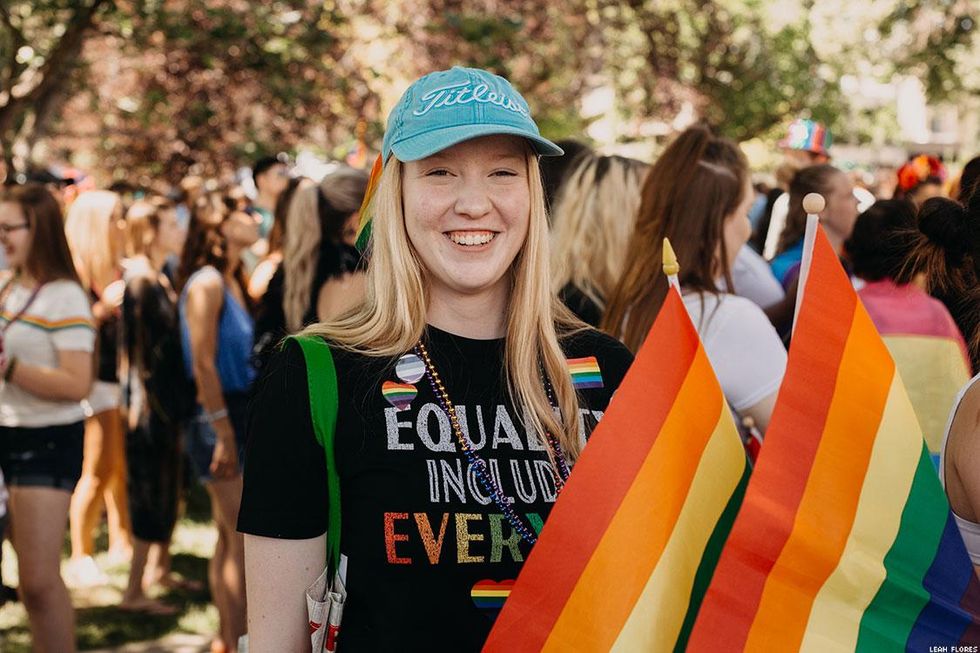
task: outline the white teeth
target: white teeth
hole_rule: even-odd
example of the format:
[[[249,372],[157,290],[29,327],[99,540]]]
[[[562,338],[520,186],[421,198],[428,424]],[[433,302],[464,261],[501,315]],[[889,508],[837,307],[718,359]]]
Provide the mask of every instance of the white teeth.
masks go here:
[[[454,232],[447,235],[456,244],[467,246],[475,246],[489,243],[497,235],[491,232],[471,233],[464,233]]]

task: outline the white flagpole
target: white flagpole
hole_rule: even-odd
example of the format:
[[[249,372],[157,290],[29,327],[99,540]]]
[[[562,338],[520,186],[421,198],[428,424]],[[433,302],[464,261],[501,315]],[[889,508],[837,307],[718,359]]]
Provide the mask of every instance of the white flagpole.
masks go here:
[[[817,193],[809,193],[803,199],[803,207],[807,214],[807,221],[804,242],[796,302],[794,311],[793,330],[795,331],[798,315],[801,307],[807,279],[812,259],[813,251],[819,220],[818,214],[825,209],[826,202],[823,196]]]

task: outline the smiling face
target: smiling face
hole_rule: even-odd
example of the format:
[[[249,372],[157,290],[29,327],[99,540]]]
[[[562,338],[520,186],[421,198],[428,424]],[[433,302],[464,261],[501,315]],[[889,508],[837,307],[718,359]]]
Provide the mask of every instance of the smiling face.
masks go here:
[[[13,269],[24,268],[31,248],[32,236],[29,222],[20,205],[13,202],[2,202],[0,206],[0,243],[3,247],[8,266]]]
[[[484,136],[463,142],[424,159],[404,164],[402,186],[406,230],[410,241],[426,269],[431,293],[451,296],[473,295],[504,290],[508,283],[508,273],[527,236],[530,211],[530,198],[526,143],[517,136]]]

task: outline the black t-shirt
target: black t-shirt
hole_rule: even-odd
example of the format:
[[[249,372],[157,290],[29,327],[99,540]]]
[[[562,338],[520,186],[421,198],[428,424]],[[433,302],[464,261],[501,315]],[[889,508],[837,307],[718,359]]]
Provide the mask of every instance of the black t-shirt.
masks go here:
[[[603,316],[603,312],[599,305],[577,286],[570,282],[563,287],[559,294],[562,301],[580,320],[593,327],[598,328]]]
[[[419,363],[397,366],[398,359],[369,357],[333,349],[340,399],[334,446],[341,483],[342,552],[348,559],[346,586],[348,591],[340,642],[343,651],[440,650],[479,651],[500,607],[480,597],[473,589],[515,579],[530,550],[480,484],[457,445],[451,426]],[[291,342],[269,362],[252,400],[245,457],[244,488],[238,526],[241,532],[268,537],[295,539],[316,537],[326,532],[328,497],[325,458],[312,430],[305,360],[298,344]],[[457,410],[462,429],[489,466],[525,526],[539,532],[555,500],[555,486],[546,452],[535,435],[526,433],[521,416],[508,397],[503,369],[504,340],[473,340],[428,327],[426,339],[432,362]],[[583,432],[590,434],[633,359],[624,345],[592,329],[564,338],[563,347],[568,359],[578,359],[573,376],[580,402],[580,422]]]

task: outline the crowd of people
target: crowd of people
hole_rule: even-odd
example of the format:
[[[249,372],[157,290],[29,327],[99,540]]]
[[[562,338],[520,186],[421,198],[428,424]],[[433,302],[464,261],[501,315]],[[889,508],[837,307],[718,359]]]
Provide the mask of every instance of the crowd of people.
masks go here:
[[[765,436],[785,370],[804,248],[805,196],[816,191],[827,201],[818,218],[897,364],[971,555],[980,565],[980,384],[969,383],[980,367],[980,158],[969,162],[953,185],[941,160],[917,153],[898,172],[894,187],[876,197],[833,163],[828,130],[803,119],[791,124],[775,185],[759,182],[738,144],[699,124],[680,132],[653,163],[602,154],[578,141],[551,142],[541,136],[522,97],[506,80],[480,70],[455,68],[418,79],[393,110],[375,175],[340,164],[320,180],[293,175],[285,158],[265,158],[252,165],[253,197],[237,183],[189,177],[170,192],[91,190],[67,199],[56,184],[7,184],[0,195],[0,233],[5,269],[0,275],[0,522],[18,557],[20,599],[27,609],[35,651],[74,651],[74,616],[66,584],[82,588],[109,582],[94,556],[94,535],[106,515],[110,559],[131,564],[119,609],[158,616],[177,612],[153,588],[195,584],[170,570],[170,545],[188,479],[205,487],[218,536],[207,579],[220,622],[211,650],[236,652],[240,636],[249,632],[251,651],[302,650],[310,641],[304,592],[323,570],[329,523],[336,523],[346,600],[341,650],[479,650],[496,613],[474,597],[480,582],[514,580],[580,452],[639,348],[671,345],[643,342],[668,293],[661,243],[668,237],[678,255],[681,295],[747,443]],[[292,333],[328,344],[332,369],[314,368]],[[337,407],[329,457],[318,438],[320,404]],[[370,244],[357,248],[360,223],[370,224]],[[62,575],[61,547],[70,531],[71,555]],[[325,374],[332,398],[310,392]]]

